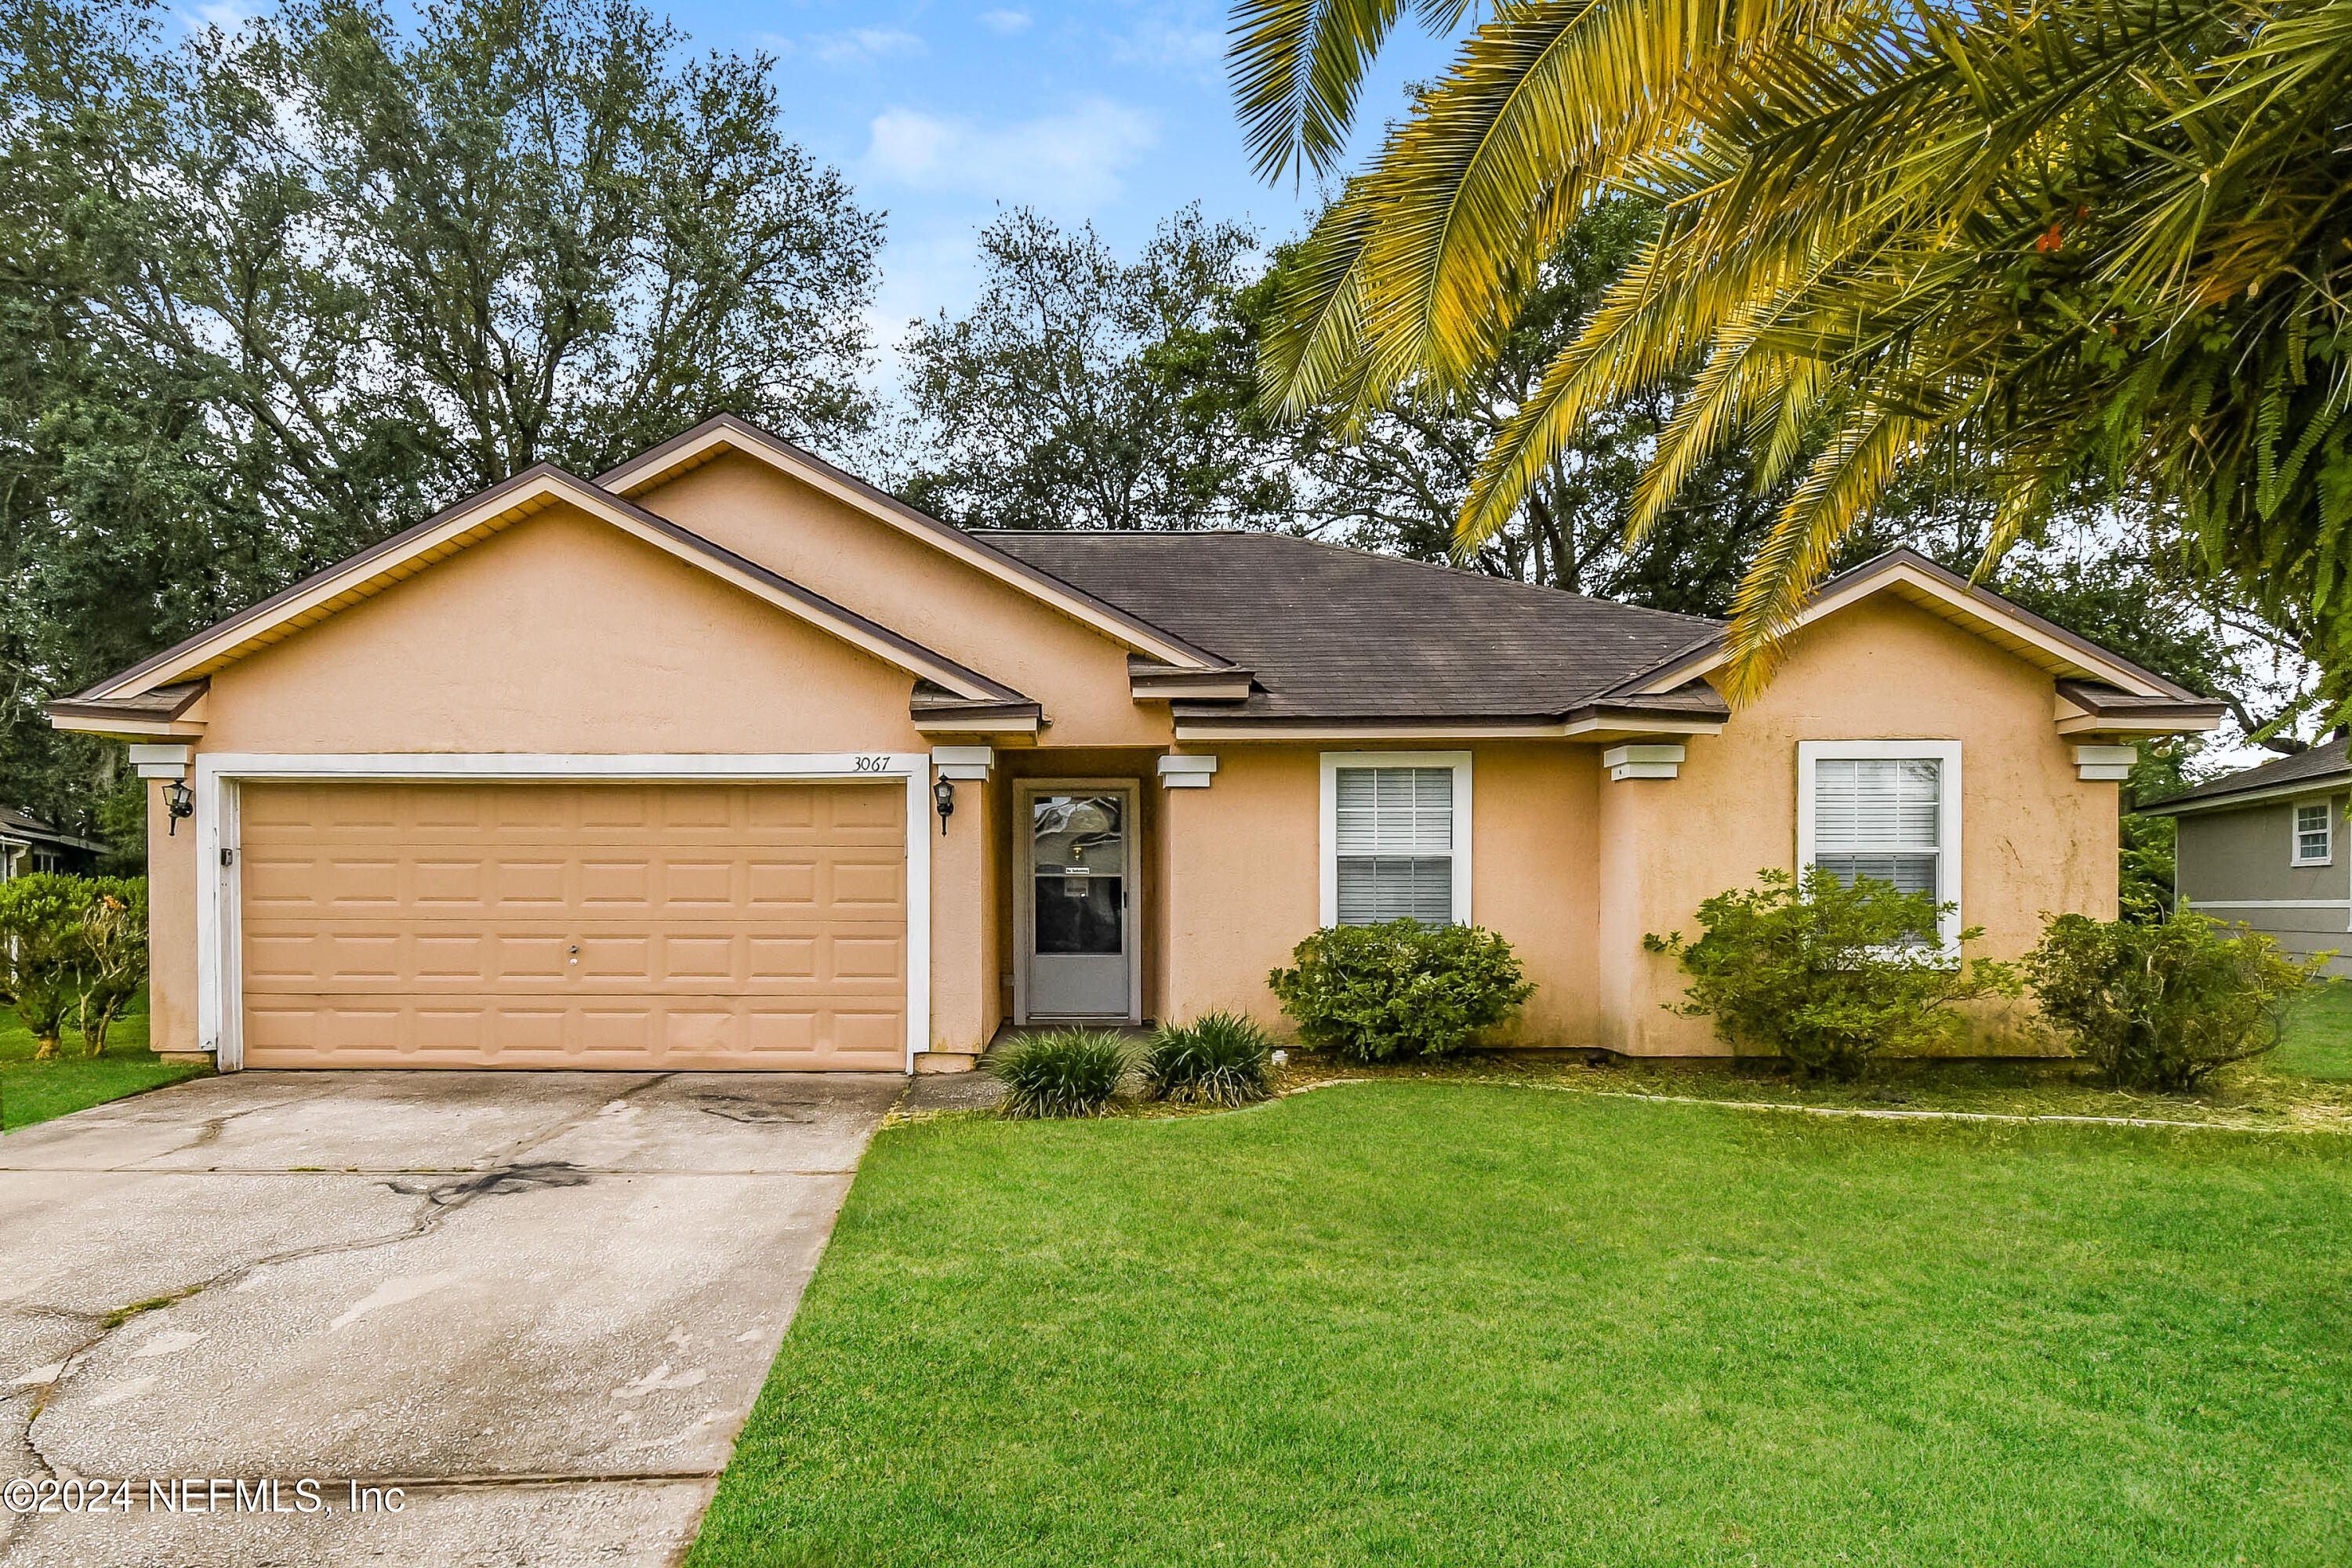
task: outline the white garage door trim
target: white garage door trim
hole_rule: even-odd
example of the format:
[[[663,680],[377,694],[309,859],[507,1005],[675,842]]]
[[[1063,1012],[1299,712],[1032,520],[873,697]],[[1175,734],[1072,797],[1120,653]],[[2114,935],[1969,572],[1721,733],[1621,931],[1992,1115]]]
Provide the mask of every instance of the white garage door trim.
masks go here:
[[[242,783],[330,780],[358,782],[803,782],[899,778],[906,788],[907,942],[908,961],[906,1071],[929,1046],[930,901],[928,753],[748,754],[331,753],[304,754],[200,753],[195,762],[194,827],[197,859],[198,1030],[222,1072],[242,1069],[241,871],[239,847],[238,792]]]

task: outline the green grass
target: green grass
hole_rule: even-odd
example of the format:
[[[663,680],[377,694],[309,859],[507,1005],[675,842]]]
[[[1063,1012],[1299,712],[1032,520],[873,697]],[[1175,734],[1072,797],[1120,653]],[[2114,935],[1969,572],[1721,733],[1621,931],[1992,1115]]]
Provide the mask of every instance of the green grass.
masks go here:
[[[2352,1081],[2352,980],[2333,980],[2321,986],[2318,995],[2297,1013],[2270,1066],[2276,1072],[2309,1079],[2334,1081]]]
[[[1023,1124],[958,1115],[888,1128],[875,1142],[691,1555],[695,1568],[733,1564],[2095,1564],[2352,1563],[2352,1141],[2336,1135],[1836,1120],[1463,1082],[1383,1080],[1215,1117]]]
[[[0,1129],[13,1130],[204,1074],[208,1068],[159,1061],[148,1048],[148,1019],[143,998],[110,1030],[108,1052],[95,1058],[84,1055],[80,1041],[68,1028],[59,1059],[43,1062],[32,1059],[37,1044],[9,1010],[0,1009]]]

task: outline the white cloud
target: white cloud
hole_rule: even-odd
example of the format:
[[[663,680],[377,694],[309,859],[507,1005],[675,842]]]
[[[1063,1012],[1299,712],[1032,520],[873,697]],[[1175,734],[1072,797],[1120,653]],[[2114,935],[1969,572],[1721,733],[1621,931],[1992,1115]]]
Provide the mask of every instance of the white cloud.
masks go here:
[[[1026,10],[1010,9],[992,9],[980,14],[979,20],[984,27],[1002,36],[1011,36],[1021,32],[1031,26],[1032,17]]]
[[[1216,31],[1148,18],[1124,36],[1111,36],[1108,40],[1112,57],[1120,63],[1192,70],[1214,65],[1223,58],[1226,39]]]
[[[927,47],[922,37],[896,28],[857,28],[810,37],[803,47],[819,61],[829,66],[863,65],[895,56],[927,54]]]
[[[1098,96],[1083,100],[1071,111],[992,128],[893,106],[872,120],[866,167],[873,177],[923,190],[954,188],[980,197],[1038,202],[1058,209],[1082,208],[1114,199],[1121,193],[1120,172],[1158,139],[1150,116]]]

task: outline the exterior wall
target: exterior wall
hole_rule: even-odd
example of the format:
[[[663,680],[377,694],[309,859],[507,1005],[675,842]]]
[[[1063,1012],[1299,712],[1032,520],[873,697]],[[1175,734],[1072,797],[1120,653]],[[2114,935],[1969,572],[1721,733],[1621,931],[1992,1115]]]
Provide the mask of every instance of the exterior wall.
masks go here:
[[[1183,1019],[1219,1007],[1249,1014],[1288,1033],[1265,979],[1320,921],[1320,755],[1362,746],[1225,744],[1212,788],[1161,792],[1166,827],[1162,898],[1166,952],[1165,1016]],[[1472,920],[1512,941],[1537,989],[1500,1043],[1549,1047],[1596,1044],[1596,788],[1601,788],[1596,747],[1554,742],[1472,744]],[[1421,746],[1380,744],[1381,750],[1460,750],[1459,742]]]
[[[147,780],[148,873],[150,880],[150,1048],[155,1052],[194,1053],[210,1047],[198,1038],[196,1007],[197,964],[195,833],[185,821],[174,834],[163,797],[166,780]]]
[[[907,713],[912,678],[763,602],[611,527],[568,510],[550,509],[215,675],[208,699],[205,752],[765,752],[929,750]]]
[[[2305,796],[2279,798],[2239,808],[2187,814],[2178,818],[2176,889],[2194,905],[2218,919],[2242,922],[2276,938],[2284,951],[2300,957],[2326,950],[2352,955],[2352,900],[2347,900],[2352,857],[2343,838],[2347,827],[2346,797],[2322,789]],[[2325,798],[2330,805],[2332,864],[2306,867],[2292,865],[2294,807]],[[2352,975],[2351,955],[2330,962],[2328,973]]]
[[[1962,745],[1961,921],[1985,927],[1984,954],[2011,959],[2039,942],[2042,910],[2114,918],[2117,893],[2117,784],[2079,780],[2069,742],[2053,730],[2052,677],[2013,655],[1891,595],[1881,594],[1800,632],[1771,687],[1715,737],[1693,737],[1678,779],[1602,783],[1601,956],[1611,1045],[1636,1055],[1727,1054],[1706,1019],[1683,1019],[1661,1010],[1682,993],[1674,961],[1638,950],[1643,931],[1695,931],[1690,916],[1706,896],[1751,882],[1759,868],[1794,868],[1799,741],[1865,739],[1958,740]],[[1969,1049],[1988,1054],[2035,1048],[2010,1008],[1979,1016]]]
[[[922,829],[930,835],[932,847],[931,1051],[975,1055],[985,1048],[996,1021],[992,930],[991,841],[993,826],[987,789],[976,784],[959,784],[955,807],[943,833],[936,811],[926,810]]]
[[[1165,704],[1137,704],[1129,693],[1126,651],[1105,637],[925,543],[754,458],[732,453],[690,470],[637,498],[646,508],[1041,702],[1052,729],[1044,740],[1057,746],[1167,745],[1173,724]]]

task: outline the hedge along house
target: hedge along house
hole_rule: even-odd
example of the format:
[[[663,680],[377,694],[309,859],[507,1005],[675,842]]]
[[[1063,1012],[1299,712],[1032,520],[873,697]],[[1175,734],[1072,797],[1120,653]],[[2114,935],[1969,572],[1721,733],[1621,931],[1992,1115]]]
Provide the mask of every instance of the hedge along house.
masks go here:
[[[2352,860],[2345,843],[2347,797],[2352,797],[2352,745],[2341,735],[2299,753],[2217,779],[2168,800],[2140,808],[2145,814],[2173,816],[2177,822],[2175,892],[2197,909],[2224,921],[2243,922],[2277,939],[2283,950],[2297,958],[2328,951],[2341,955],[2326,965],[2330,975],[2352,975]]]
[[[482,493],[51,710],[58,725],[131,738],[150,784],[156,1048],[216,1054],[220,1066],[904,1069],[967,1066],[1005,1022],[1179,1018],[1225,1006],[1280,1024],[1265,978],[1318,924],[1410,916],[1483,924],[1514,942],[1538,988],[1516,1025],[1517,1043],[1670,1056],[1722,1051],[1706,1024],[1665,1013],[1679,978],[1640,942],[1764,867],[1813,862],[1935,889],[2006,953],[2032,944],[2041,910],[2111,911],[2116,896],[2116,790],[2133,735],[2210,727],[2217,708],[1902,551],[1830,583],[1811,605],[1768,695],[1734,715],[1710,683],[1726,660],[1719,625],[1276,535],[967,532],[938,522],[746,423],[716,418],[592,481],[541,466]]]

